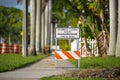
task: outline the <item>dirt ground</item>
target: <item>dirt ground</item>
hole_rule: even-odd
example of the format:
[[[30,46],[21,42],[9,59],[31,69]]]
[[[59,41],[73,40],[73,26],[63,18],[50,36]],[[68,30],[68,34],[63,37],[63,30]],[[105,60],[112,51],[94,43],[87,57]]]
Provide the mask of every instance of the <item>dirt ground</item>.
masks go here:
[[[69,71],[64,74],[62,74],[62,76],[69,77],[79,77],[83,78],[88,77],[97,77],[104,78],[108,80],[120,80],[120,68],[113,68],[107,69],[104,68],[100,69],[87,69],[75,70]]]

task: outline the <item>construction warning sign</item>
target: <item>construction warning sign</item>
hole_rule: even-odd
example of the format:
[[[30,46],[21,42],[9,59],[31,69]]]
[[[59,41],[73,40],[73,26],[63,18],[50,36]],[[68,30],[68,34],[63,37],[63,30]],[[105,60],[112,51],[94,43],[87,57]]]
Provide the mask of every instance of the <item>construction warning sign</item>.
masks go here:
[[[56,28],[55,32],[56,30],[55,38],[58,39],[78,39],[80,35],[79,28]]]

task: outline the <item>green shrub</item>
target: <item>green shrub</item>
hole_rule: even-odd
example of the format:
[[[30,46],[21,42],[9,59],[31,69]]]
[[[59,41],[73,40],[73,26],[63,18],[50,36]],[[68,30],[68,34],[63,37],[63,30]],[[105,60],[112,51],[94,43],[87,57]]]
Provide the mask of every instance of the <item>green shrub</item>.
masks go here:
[[[61,48],[63,50],[70,50],[70,45],[69,47],[66,43],[65,45],[62,45]]]

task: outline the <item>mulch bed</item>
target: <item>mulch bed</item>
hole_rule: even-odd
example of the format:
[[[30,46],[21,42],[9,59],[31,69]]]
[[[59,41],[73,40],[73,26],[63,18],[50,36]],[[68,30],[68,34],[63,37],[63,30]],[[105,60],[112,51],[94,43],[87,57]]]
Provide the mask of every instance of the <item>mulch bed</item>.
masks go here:
[[[78,77],[82,78],[89,77],[97,77],[98,79],[98,77],[107,79],[108,80],[120,80],[120,68],[113,68],[107,69],[103,68],[101,69],[86,69],[76,70],[72,70],[67,72],[63,74],[62,75],[62,76],[69,77]]]

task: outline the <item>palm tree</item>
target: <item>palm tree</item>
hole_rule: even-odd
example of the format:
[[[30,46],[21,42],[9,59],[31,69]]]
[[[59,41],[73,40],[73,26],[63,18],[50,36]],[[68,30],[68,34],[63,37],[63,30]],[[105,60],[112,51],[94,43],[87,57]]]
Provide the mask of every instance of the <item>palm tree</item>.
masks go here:
[[[31,8],[30,13],[30,18],[31,16],[30,22],[31,26],[30,27],[30,54],[32,55],[36,55],[35,44],[35,36],[36,38],[35,34],[36,30],[35,31],[36,27],[36,0],[30,0],[30,10]]]
[[[117,2],[116,1],[118,0],[109,0],[109,4],[110,16],[110,36],[109,47],[109,51],[108,55],[112,55],[111,56],[115,55],[116,45],[117,35],[116,37],[117,33],[116,35],[117,29]]]
[[[48,2],[46,3],[45,12],[45,33],[44,31],[45,38],[44,36],[45,41],[45,45],[46,47],[48,43],[47,39],[48,41],[48,33],[47,35],[48,31],[47,28],[48,30]]]
[[[28,36],[27,33],[28,35],[27,28],[28,24],[27,26],[28,19],[27,21],[28,8],[28,0],[17,0],[17,3],[22,3],[23,5],[23,16],[24,14],[23,21],[23,31],[24,35],[22,37],[22,50],[23,56],[27,56],[28,54],[28,41],[27,40]]]
[[[30,25],[31,23],[30,28],[30,54],[32,55],[36,55],[36,51],[39,52],[41,48],[42,50],[46,44],[47,46],[48,40],[47,40],[48,38],[48,33],[49,35],[48,30],[48,25],[49,27],[48,23],[49,19],[47,15],[48,15],[48,9],[50,8],[46,7],[46,6],[48,2],[48,0],[30,0],[30,10],[31,8],[30,13]],[[21,0],[18,0],[19,3]]]
[[[50,47],[49,48],[49,52],[52,48],[52,43],[51,45],[52,41],[51,35],[53,35],[51,32],[52,26],[51,25],[52,13],[52,0],[49,0],[48,4],[49,2],[49,7],[48,11],[49,9],[48,14],[48,21],[49,19],[48,24],[48,41],[49,39],[48,43]]]
[[[48,29],[47,25],[48,27],[47,23],[48,21],[47,20],[47,16],[48,18],[47,14],[48,10],[47,12],[47,6],[46,8],[48,1],[49,0],[42,0],[42,6],[41,19],[42,20],[41,23],[41,49],[43,53],[44,49],[45,45],[46,47],[47,41],[47,27]]]
[[[42,6],[42,0],[36,0],[37,4],[37,8],[36,21],[36,51],[39,52],[40,52],[41,46],[40,47],[41,43],[41,37],[40,33],[41,27],[41,20]]]
[[[116,57],[120,57],[120,0],[118,0],[118,31],[116,31],[117,35],[117,39],[116,50],[116,55],[115,53]]]
[[[44,26],[44,19],[45,21],[44,16],[44,11],[42,9],[42,12],[41,17],[42,15],[41,20],[42,20],[41,23],[42,24],[41,27],[41,51],[43,52],[45,40],[44,39],[45,35],[44,37],[44,29],[45,31]],[[43,7],[42,6],[42,8],[43,8]]]

